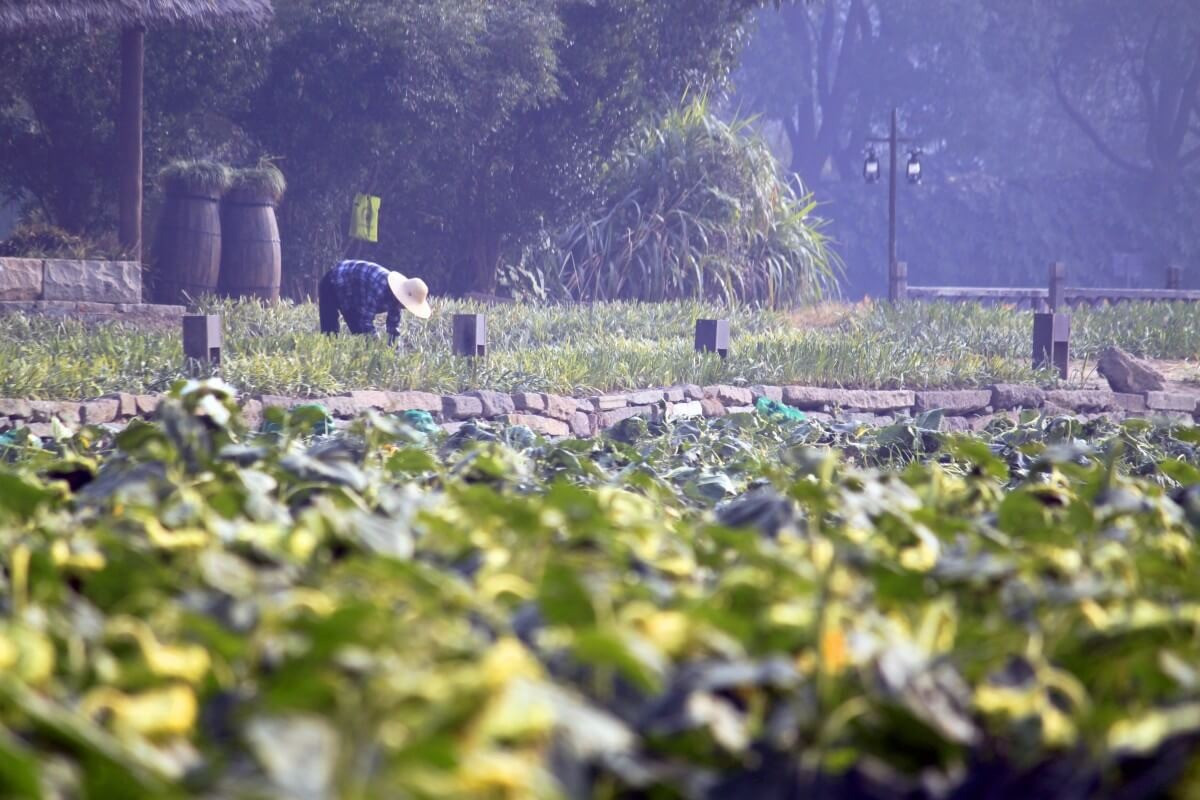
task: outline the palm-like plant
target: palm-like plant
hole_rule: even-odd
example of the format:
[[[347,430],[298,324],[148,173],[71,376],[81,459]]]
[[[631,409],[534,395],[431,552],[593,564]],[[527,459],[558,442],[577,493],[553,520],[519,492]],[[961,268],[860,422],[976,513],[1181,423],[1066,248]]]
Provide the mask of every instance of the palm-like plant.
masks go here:
[[[787,308],[819,299],[837,289],[838,263],[822,232],[823,222],[813,215],[815,202],[795,190],[764,143],[745,120],[726,122],[714,116],[705,97],[693,99],[655,125],[647,128],[632,148],[621,154],[611,168],[608,181],[610,204],[570,226],[559,239],[563,254],[558,267],[558,281],[568,294],[579,299],[657,301],[692,298]]]

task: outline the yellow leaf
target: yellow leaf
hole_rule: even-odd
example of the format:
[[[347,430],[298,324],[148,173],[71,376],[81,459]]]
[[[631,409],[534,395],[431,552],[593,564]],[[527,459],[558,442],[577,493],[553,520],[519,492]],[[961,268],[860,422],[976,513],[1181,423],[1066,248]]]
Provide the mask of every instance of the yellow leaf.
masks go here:
[[[110,687],[98,688],[86,694],[81,703],[81,710],[86,716],[94,717],[102,713],[108,718],[114,731],[125,735],[134,734],[150,738],[187,734],[193,729],[197,715],[197,700],[191,688],[180,683],[168,687],[150,690],[136,694],[126,694]]]

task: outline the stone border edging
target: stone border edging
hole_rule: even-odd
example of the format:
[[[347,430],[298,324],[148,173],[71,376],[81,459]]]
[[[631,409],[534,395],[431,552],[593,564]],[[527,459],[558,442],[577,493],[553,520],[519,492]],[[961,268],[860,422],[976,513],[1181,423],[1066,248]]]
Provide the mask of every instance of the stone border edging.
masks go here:
[[[822,421],[842,420],[882,426],[935,409],[944,410],[943,431],[979,431],[996,417],[1027,410],[1122,419],[1129,417],[1162,417],[1194,423],[1200,414],[1195,395],[1167,392],[1120,394],[1105,390],[1044,390],[1032,386],[1000,384],[986,389],[913,391],[909,390],[854,390],[799,386],[678,386],[573,398],[549,393],[521,392],[511,394],[485,390],[446,395],[425,392],[364,390],[326,398],[298,398],[273,395],[247,396],[239,401],[248,424],[260,425],[265,407],[288,407],[320,401],[336,419],[349,419],[369,409],[391,413],[413,410],[429,411],[445,430],[455,431],[469,420],[487,419],[522,425],[548,437],[592,436],[630,417],[714,418],[753,410],[758,396],[787,403]],[[82,402],[0,399],[0,429],[26,424],[38,435],[49,435],[52,416],[70,424],[121,424],[137,417],[152,417],[162,396],[120,393]]]

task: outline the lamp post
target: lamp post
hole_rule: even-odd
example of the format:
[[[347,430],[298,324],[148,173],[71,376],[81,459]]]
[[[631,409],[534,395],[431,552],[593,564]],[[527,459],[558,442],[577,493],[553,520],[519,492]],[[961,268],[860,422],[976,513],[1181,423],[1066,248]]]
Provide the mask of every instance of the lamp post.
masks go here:
[[[886,138],[873,138],[866,140],[873,144],[887,144],[889,151],[889,230],[888,243],[889,299],[893,302],[904,298],[897,296],[896,287],[900,284],[895,280],[898,266],[896,235],[897,183],[899,148],[901,143],[912,143],[911,139],[898,137],[897,109],[893,108],[891,112],[890,125],[890,135]],[[921,150],[912,148],[909,153],[909,158],[906,168],[906,176],[909,183],[915,185],[921,183],[922,177]],[[864,168],[864,178],[867,183],[877,183],[880,178],[880,164],[873,145],[868,150]]]

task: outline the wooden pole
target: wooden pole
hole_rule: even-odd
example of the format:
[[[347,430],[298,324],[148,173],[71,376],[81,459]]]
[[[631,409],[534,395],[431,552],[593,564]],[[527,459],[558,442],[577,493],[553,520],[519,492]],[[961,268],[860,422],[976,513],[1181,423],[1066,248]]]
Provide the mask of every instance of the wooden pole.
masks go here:
[[[143,154],[143,130],[144,28],[139,27],[124,30],[121,37],[121,76],[118,121],[118,156],[120,171],[119,196],[119,242],[132,259],[140,262],[142,250]]]
[[[1166,288],[1169,290],[1180,290],[1182,287],[1182,267],[1177,265],[1168,266],[1167,275]]]
[[[890,269],[889,292],[889,300],[893,303],[905,301],[907,297],[908,267],[907,262],[893,262]]]
[[[1055,262],[1050,265],[1049,273],[1048,298],[1048,307],[1051,312],[1057,311],[1066,305],[1065,297],[1066,279],[1066,264],[1061,262]]]

